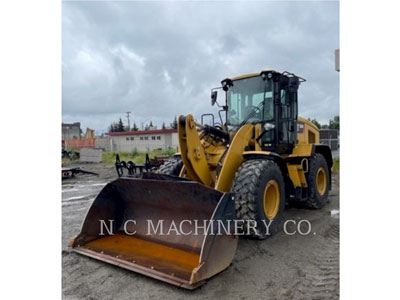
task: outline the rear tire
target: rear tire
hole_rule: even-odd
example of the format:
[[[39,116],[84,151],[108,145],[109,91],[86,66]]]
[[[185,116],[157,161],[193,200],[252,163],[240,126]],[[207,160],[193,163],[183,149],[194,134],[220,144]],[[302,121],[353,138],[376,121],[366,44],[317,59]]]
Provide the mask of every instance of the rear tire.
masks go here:
[[[156,173],[161,174],[177,176],[179,176],[181,170],[183,166],[183,163],[180,157],[172,157],[162,164],[156,172]]]
[[[325,158],[322,154],[317,153],[311,158],[310,163],[310,168],[307,174],[307,182],[309,189],[309,197],[306,203],[306,207],[318,209],[323,207],[327,203],[329,190],[330,179],[330,175],[328,165]]]
[[[236,174],[232,190],[235,195],[235,204],[236,216],[238,220],[244,220],[244,233],[259,239],[264,239],[278,231],[281,222],[285,204],[285,194],[284,181],[279,167],[274,161],[263,159],[255,159],[243,162]],[[247,221],[252,221],[256,224],[255,229],[249,228]]]

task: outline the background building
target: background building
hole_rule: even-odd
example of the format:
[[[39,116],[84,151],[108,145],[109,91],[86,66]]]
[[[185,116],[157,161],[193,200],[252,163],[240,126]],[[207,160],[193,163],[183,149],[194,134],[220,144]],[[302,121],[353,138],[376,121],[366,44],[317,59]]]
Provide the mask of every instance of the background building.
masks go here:
[[[339,149],[339,131],[335,129],[320,129],[320,143],[328,145],[331,149],[333,151],[335,151]]]
[[[76,122],[71,124],[63,123],[62,124],[62,140],[69,140],[80,139],[81,137],[82,131],[80,126],[80,122]]]
[[[133,151],[135,148],[137,151],[144,152],[160,149],[176,148],[179,146],[177,130],[175,129],[156,129],[154,130],[141,130],[137,131],[117,132],[112,132],[106,133],[110,138],[111,151]]]

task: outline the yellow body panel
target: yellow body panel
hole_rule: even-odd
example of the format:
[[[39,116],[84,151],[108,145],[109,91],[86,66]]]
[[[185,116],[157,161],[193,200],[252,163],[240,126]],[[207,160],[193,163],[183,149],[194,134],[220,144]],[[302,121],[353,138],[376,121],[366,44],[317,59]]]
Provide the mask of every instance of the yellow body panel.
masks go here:
[[[298,157],[311,156],[312,152],[313,146],[312,144],[297,144],[294,148],[292,152],[288,157]]]
[[[292,182],[295,187],[307,187],[307,183],[303,168],[302,167],[301,165],[295,165],[289,164],[288,163],[287,168],[288,166],[289,176]]]
[[[318,127],[308,120],[299,116],[298,118],[298,122],[304,124],[304,128],[302,133],[297,132],[297,139],[299,144],[319,144],[320,142],[319,131]]]

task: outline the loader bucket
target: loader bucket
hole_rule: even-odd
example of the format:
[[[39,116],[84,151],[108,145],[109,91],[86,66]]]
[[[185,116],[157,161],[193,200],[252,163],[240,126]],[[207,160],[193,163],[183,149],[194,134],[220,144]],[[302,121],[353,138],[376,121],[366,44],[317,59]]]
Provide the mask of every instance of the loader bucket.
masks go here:
[[[230,265],[237,247],[238,237],[225,230],[227,223],[234,219],[234,201],[231,193],[223,193],[198,183],[172,176],[149,173],[143,173],[142,178],[122,177],[106,185],[93,202],[83,223],[81,232],[69,242],[73,250],[81,254],[103,261],[188,289],[193,289],[204,283],[206,279],[220,272]],[[222,231],[217,232],[215,224],[225,224]]]

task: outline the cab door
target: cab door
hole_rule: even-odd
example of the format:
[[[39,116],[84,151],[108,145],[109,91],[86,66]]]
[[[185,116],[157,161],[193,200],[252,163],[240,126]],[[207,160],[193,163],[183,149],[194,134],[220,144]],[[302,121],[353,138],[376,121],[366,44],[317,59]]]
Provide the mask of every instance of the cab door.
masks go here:
[[[295,91],[287,86],[281,86],[279,93],[279,99],[277,99],[278,113],[278,143],[277,152],[281,154],[286,154],[291,153],[293,148],[296,143],[297,135],[296,128],[297,130],[297,88]]]

